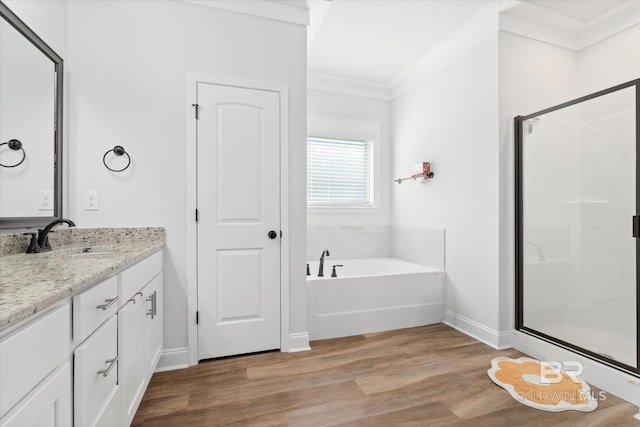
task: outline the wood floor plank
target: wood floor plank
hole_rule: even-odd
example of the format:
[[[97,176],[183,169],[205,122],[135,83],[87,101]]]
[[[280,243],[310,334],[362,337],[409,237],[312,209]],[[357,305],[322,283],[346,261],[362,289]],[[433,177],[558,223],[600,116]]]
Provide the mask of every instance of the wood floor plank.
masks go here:
[[[521,404],[490,380],[486,373],[492,358],[498,356],[519,357],[524,355],[513,349],[498,351],[442,324],[421,327],[312,342],[312,351],[297,353],[271,352],[205,361],[194,367],[182,370],[155,374],[145,395],[132,425],[139,426],[326,426],[340,425],[361,426],[502,426],[520,425],[543,426],[630,426],[639,425],[632,417],[637,411],[636,407],[608,394],[593,414],[572,411],[553,413],[532,409]]]
[[[400,426],[404,427],[423,426],[436,427],[449,425],[453,422],[457,422],[457,417],[445,405],[440,402],[434,402],[405,409],[357,420],[344,424],[337,424],[341,426],[385,426]]]

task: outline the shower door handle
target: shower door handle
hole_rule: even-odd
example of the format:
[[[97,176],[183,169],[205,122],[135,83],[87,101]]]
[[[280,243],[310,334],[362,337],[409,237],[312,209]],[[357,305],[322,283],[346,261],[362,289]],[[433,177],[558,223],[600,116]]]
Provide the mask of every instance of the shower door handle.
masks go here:
[[[636,238],[640,237],[640,216],[633,216],[633,229],[632,234],[633,232],[633,237]]]

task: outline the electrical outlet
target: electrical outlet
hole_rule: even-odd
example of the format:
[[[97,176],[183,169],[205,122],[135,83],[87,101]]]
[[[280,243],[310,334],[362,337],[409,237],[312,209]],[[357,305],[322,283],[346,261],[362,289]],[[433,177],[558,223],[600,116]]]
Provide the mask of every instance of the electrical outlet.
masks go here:
[[[53,190],[38,190],[38,210],[46,211],[53,210]]]
[[[88,191],[88,190],[84,192],[85,197],[84,198],[84,209],[87,211],[99,211],[99,191]]]

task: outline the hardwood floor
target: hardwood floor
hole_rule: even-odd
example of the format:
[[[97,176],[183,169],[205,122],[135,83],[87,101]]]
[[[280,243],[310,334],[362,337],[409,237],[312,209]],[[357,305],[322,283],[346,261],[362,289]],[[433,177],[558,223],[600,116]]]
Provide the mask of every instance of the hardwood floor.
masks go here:
[[[639,426],[632,416],[638,411],[636,407],[607,393],[606,400],[600,400],[598,409],[590,413],[572,411],[553,413],[532,409],[517,402],[490,380],[486,373],[492,358],[497,356],[520,357],[521,353],[514,350],[497,351],[443,324],[312,342],[312,351],[299,353],[273,352],[206,361],[192,368],[155,374],[145,395],[132,425],[137,426],[217,426],[221,425],[300,426],[346,425],[353,426],[507,426],[520,425],[543,426]]]

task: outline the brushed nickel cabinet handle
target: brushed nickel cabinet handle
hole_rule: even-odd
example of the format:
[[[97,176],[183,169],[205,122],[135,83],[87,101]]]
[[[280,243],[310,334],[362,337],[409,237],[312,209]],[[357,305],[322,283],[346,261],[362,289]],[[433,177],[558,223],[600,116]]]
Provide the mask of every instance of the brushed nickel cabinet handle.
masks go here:
[[[157,316],[157,291],[154,291],[153,296],[153,301],[152,306],[154,314],[154,316]]]
[[[151,319],[154,319],[155,314],[154,311],[154,299],[153,294],[146,298],[146,301],[151,302],[151,308],[145,314],[151,316]]]
[[[115,358],[106,360],[105,363],[109,363],[110,364],[106,369],[97,371],[97,374],[102,374],[103,378],[108,376],[110,372],[116,364],[119,358],[119,354],[118,356],[117,354]]]
[[[105,299],[105,304],[101,304],[96,306],[97,309],[107,310],[109,307],[119,300],[119,296],[116,296],[116,297],[109,299]]]

